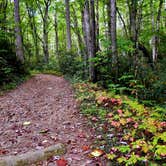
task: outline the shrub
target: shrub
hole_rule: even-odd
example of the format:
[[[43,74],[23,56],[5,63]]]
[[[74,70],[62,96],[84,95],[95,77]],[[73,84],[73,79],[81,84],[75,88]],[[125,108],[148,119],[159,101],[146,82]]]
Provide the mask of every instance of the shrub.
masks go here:
[[[25,74],[26,72],[24,65],[21,64],[21,62],[19,62],[15,54],[14,50],[12,46],[14,44],[11,44],[8,40],[4,38],[0,38],[0,70],[0,85],[14,81],[15,78],[20,76],[21,75]]]
[[[81,56],[77,55],[77,54],[70,51],[71,52],[63,52],[59,53],[58,61],[59,67],[62,73],[66,75],[72,76],[76,75],[81,76],[83,75],[83,65]]]

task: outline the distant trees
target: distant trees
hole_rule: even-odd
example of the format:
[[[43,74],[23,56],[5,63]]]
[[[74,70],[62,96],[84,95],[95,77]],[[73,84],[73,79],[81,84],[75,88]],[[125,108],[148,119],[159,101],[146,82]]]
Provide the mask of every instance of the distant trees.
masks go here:
[[[35,7],[35,3],[32,1],[28,1],[30,0],[26,1],[25,2],[26,8],[28,15],[28,20],[30,27],[31,31],[30,31],[32,35],[33,40],[35,48],[35,53],[37,62],[41,61],[40,60],[39,53],[39,44],[38,40],[39,40],[38,38],[39,34],[38,36],[36,21],[35,16],[36,12]]]
[[[49,54],[48,41],[49,25],[49,8],[51,4],[51,0],[44,0],[42,4],[41,3],[39,0],[36,0],[37,6],[39,10],[39,14],[40,13],[43,25],[43,37],[39,39],[42,41],[42,42],[44,57],[45,62],[48,63],[49,59]]]

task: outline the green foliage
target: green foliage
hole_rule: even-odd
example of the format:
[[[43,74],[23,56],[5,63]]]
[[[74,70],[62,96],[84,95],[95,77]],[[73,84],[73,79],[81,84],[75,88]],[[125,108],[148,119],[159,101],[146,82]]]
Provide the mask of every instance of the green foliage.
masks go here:
[[[130,99],[126,96],[117,96],[112,92],[107,93],[95,84],[77,83],[73,85],[76,91],[77,100],[81,103],[81,109],[82,113],[90,118],[92,127],[96,128],[96,134],[100,134],[99,135],[94,143],[96,147],[104,149],[107,159],[111,161],[112,165],[147,165],[145,164],[154,165],[162,165],[164,162],[166,154],[165,140],[166,134],[165,129],[166,125],[165,118],[165,109],[160,107],[153,108],[149,108],[139,103],[136,100]],[[127,77],[132,79],[132,76],[124,76],[120,79],[124,81]]]
[[[0,86],[7,83],[14,82],[19,79],[17,78],[22,76],[28,72],[25,70],[25,66],[22,65],[17,59],[15,54],[13,50],[13,44],[9,42],[6,38],[0,38],[0,70]]]
[[[62,74],[59,69],[57,59],[56,60],[55,56],[54,56],[50,57],[50,58],[48,63],[41,62],[36,65],[34,63],[31,67],[31,73],[34,74],[40,73],[49,74],[57,75],[61,76]]]
[[[83,68],[82,57],[80,57],[80,56],[76,54],[71,51],[69,52],[60,52],[58,58],[58,62],[60,71],[64,74],[67,75],[72,76],[76,75],[78,76],[82,76],[83,74]]]

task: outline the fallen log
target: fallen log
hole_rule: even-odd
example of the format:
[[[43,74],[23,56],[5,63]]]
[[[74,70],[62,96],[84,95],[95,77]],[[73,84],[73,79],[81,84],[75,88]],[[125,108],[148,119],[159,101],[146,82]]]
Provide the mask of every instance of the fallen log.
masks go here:
[[[58,156],[63,155],[66,151],[65,147],[64,145],[59,143],[60,144],[53,145],[48,147],[44,149],[33,151],[32,151],[22,154],[14,156],[10,155],[11,156],[0,157],[0,166],[29,166],[30,164],[34,164],[40,161],[43,161],[48,159],[53,156],[58,155]]]

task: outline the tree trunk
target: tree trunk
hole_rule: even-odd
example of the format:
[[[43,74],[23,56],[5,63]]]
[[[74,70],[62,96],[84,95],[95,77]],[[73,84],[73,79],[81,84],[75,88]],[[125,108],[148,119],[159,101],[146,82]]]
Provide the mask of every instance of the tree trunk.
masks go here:
[[[106,0],[107,2],[107,19],[108,23],[107,28],[108,26],[108,33],[107,31],[108,35],[108,39],[111,40],[110,35],[111,37],[111,18],[110,20],[111,12],[111,4],[110,0]]]
[[[35,54],[37,62],[41,61],[40,60],[39,53],[38,38],[37,30],[36,23],[33,11],[33,8],[31,11],[31,9],[27,2],[26,1],[26,6],[28,14],[29,19],[29,23],[31,28],[33,40],[35,47]]]
[[[152,30],[153,34],[154,34],[151,39],[152,53],[152,55],[153,67],[157,61],[158,55],[159,38],[158,33],[159,35],[160,24],[161,12],[162,6],[164,1],[162,0],[160,0],[159,5],[157,16],[156,20],[156,24],[155,22],[154,9],[153,4],[154,6],[153,1],[153,0],[150,1],[151,10],[151,14]]]
[[[138,25],[137,20],[137,13],[138,1],[134,0],[128,0],[127,3],[128,1],[129,13],[129,19],[130,21],[129,26],[130,38],[133,43],[133,48],[134,50],[132,56],[133,54],[133,65],[135,73],[135,76],[137,76],[138,62],[138,34],[137,23]]]
[[[43,46],[45,62],[48,63],[49,59],[49,55],[48,44],[48,10],[50,5],[50,1],[48,0],[49,1],[45,1],[45,8],[43,22]]]
[[[18,59],[21,63],[24,63],[24,56],[23,47],[23,43],[21,31],[20,21],[19,6],[19,0],[14,0],[14,11],[15,25],[16,41],[15,40],[16,48],[16,55]]]
[[[91,39],[90,48],[89,59],[90,57],[89,65],[89,69],[90,79],[92,82],[96,82],[96,74],[95,65],[93,61],[92,60],[96,55],[96,29],[95,14],[95,9],[94,0],[90,0],[90,23]]]
[[[125,34],[125,35],[128,39],[128,34],[127,27],[125,23],[125,21],[122,16],[117,6],[116,10],[123,25],[124,30]]]
[[[38,8],[42,18],[43,24],[43,39],[42,39],[38,36],[42,43],[43,47],[44,59],[45,63],[48,63],[49,61],[49,56],[48,41],[48,31],[49,33],[48,28],[48,13],[49,7],[51,4],[51,0],[44,0],[44,5],[43,10],[40,3],[40,1],[36,1]]]
[[[85,2],[83,16],[84,24],[83,22],[84,34],[84,38],[86,46],[87,54],[88,56],[85,57],[85,60],[88,61],[88,59],[90,55],[89,55],[91,51],[91,45],[90,47],[91,43],[91,41],[90,34],[91,36],[90,32],[91,34],[90,29],[90,22],[89,7],[89,1],[87,0],[85,0]],[[86,66],[87,68],[87,63]]]
[[[83,46],[83,40],[81,36],[80,29],[79,28],[78,21],[75,9],[72,5],[72,9],[73,13],[72,11],[73,16],[73,20],[74,28],[73,29],[77,37],[78,42],[79,50],[82,56],[86,55],[85,54]]]
[[[70,13],[69,0],[65,0],[66,12],[66,30],[67,44],[67,49],[68,51],[71,50],[72,46],[71,38],[71,34],[70,21]]]
[[[59,49],[59,43],[58,30],[58,26],[57,15],[55,11],[54,18],[54,23],[55,37],[55,44],[56,52],[58,55]]]
[[[99,27],[100,29],[99,24],[99,0],[96,0],[96,51],[97,53],[100,49],[99,40],[99,31],[100,33]]]
[[[81,22],[82,20],[82,29],[83,35],[84,41],[83,39],[84,43],[84,48],[85,54],[83,59],[85,60],[83,62],[84,66],[84,78],[86,79],[88,76],[88,40],[86,28],[87,28],[86,23],[87,22],[89,21],[86,21],[87,16],[85,15],[87,15],[86,12],[87,14],[85,6],[82,10],[81,14],[82,18]]]
[[[116,27],[116,0],[110,0],[111,8],[111,18],[110,16],[111,22],[110,20],[111,24],[111,43],[112,59],[112,67],[115,73],[115,81],[117,80],[118,74],[118,63],[117,48],[117,42]]]

